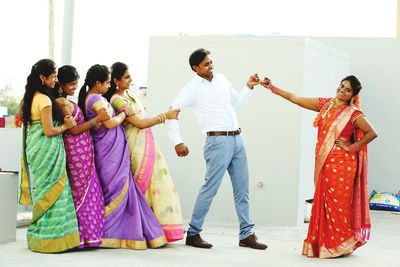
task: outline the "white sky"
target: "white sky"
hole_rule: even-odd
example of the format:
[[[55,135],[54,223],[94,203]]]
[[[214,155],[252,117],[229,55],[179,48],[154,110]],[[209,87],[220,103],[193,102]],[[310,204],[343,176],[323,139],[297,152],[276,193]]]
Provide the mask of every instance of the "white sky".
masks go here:
[[[154,35],[169,35],[176,36],[180,34],[195,35],[268,35],[360,37],[396,37],[397,11],[397,0],[204,0],[200,1],[184,0],[75,0],[75,16],[72,63],[78,68],[83,81],[87,68],[96,63],[110,65],[116,61],[123,61],[129,65],[134,76],[134,82],[140,86],[147,85],[147,69],[148,37]],[[26,79],[32,65],[40,59],[48,56],[48,0],[0,0],[0,90],[6,86],[11,87],[19,96],[23,93]],[[55,60],[60,65],[64,0],[55,0],[56,53]]]

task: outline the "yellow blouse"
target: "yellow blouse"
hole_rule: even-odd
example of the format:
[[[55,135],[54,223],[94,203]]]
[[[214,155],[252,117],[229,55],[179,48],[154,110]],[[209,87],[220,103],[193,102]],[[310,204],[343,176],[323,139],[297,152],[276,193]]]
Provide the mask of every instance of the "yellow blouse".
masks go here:
[[[50,98],[42,93],[36,92],[33,98],[32,104],[31,107],[31,115],[32,121],[40,121],[40,111],[44,108],[50,106],[51,108],[52,104]]]

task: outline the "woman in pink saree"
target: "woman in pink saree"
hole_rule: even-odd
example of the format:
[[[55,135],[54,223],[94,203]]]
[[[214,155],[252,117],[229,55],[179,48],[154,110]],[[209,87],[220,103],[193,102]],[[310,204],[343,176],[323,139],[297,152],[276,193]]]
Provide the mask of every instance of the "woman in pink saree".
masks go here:
[[[153,118],[148,118],[144,109],[139,99],[133,93],[128,90],[132,81],[127,65],[118,61],[111,66],[112,74],[111,87],[105,96],[110,102],[117,113],[123,112],[121,111],[127,108],[132,115],[126,118],[124,122],[124,126],[130,148],[131,170],[140,189],[161,225],[168,241],[171,242],[183,239],[184,229],[179,197],[169,172],[166,162],[162,153],[154,139],[151,127],[158,124],[162,123],[167,119],[176,119],[180,110],[170,110]]]
[[[314,126],[318,128],[318,138],[316,147],[314,179],[315,189],[312,211],[307,237],[304,241],[302,254],[308,257],[333,258],[350,254],[357,248],[365,244],[369,238],[371,225],[370,220],[367,180],[367,144],[377,137],[376,131],[359,109],[359,93],[362,87],[359,81],[355,76],[351,75],[344,78],[337,89],[335,98],[309,98],[299,97],[294,94],[274,86],[267,77],[261,84],[274,93],[297,105],[307,109],[319,112],[314,122]]]
[[[98,123],[109,118],[108,114],[104,109],[94,118],[89,121],[85,121],[82,111],[77,104],[67,98],[67,96],[73,96],[78,84],[79,75],[77,71],[73,66],[65,65],[58,69],[58,77],[59,87],[57,91],[58,94],[56,102],[63,116],[71,115],[75,120],[76,125],[63,133],[63,137],[66,154],[68,176],[70,180],[72,191],[78,222],[80,238],[80,248],[100,246],[103,236],[104,218],[104,201],[101,186],[95,165],[94,156],[94,147],[92,138],[89,130],[94,127]]]

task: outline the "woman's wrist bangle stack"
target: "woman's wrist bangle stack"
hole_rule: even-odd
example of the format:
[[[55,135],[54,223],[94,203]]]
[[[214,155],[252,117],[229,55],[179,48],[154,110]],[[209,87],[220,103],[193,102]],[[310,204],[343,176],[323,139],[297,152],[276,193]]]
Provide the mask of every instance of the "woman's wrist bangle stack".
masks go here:
[[[129,115],[129,114],[127,110],[125,109],[124,108],[123,112],[126,116],[127,118]]]
[[[159,123],[164,123],[166,120],[166,116],[163,112],[162,114],[160,114],[157,116]]]
[[[273,85],[272,85],[270,89],[271,89],[271,92],[278,95],[279,93],[280,88],[279,90],[279,88]]]
[[[359,147],[358,147],[357,143],[354,143],[350,145],[349,148],[350,153],[355,154],[356,154],[357,151],[359,151]]]
[[[95,126],[94,120],[92,119],[88,122],[90,122],[90,128],[94,128]]]

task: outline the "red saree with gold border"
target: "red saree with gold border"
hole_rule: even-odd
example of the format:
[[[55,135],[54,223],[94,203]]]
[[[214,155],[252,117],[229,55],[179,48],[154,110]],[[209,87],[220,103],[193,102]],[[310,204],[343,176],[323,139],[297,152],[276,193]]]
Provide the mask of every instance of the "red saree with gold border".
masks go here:
[[[320,108],[320,114],[325,114],[318,120],[318,140],[316,146],[316,151],[314,181],[316,187],[315,191],[311,217],[307,237],[304,241],[302,254],[308,257],[331,258],[349,254],[362,245],[366,243],[369,238],[370,228],[370,218],[368,202],[367,173],[367,146],[362,147],[356,154],[352,154],[343,148],[335,145],[335,140],[339,138],[344,140],[353,142],[359,140],[363,135],[361,131],[355,128],[353,123],[359,116],[363,116],[362,112],[353,106],[346,105],[335,108],[329,108],[332,99],[318,99]]]

